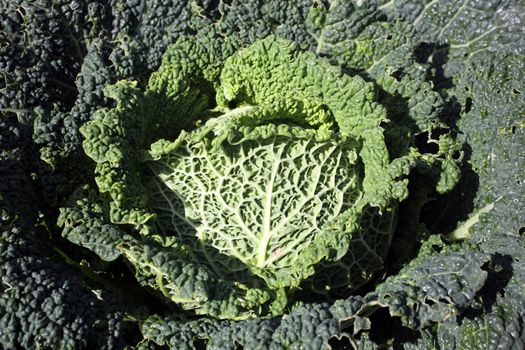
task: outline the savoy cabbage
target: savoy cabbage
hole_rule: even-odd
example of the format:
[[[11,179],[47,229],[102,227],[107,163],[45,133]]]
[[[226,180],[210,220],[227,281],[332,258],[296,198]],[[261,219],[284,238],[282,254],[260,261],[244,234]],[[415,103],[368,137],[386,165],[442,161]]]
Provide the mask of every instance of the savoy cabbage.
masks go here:
[[[525,166],[525,4],[522,0],[406,1],[161,0],[127,1],[0,0],[0,114],[0,343],[2,348],[129,349],[365,349],[388,348],[425,349],[521,349],[525,347],[525,240],[524,236]]]

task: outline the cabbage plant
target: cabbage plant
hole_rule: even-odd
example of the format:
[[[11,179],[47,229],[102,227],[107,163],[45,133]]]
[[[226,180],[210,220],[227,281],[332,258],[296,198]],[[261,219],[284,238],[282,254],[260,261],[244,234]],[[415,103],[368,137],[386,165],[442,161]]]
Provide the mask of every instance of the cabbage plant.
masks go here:
[[[525,5],[520,1],[408,1],[159,0],[131,1],[0,0],[0,347],[7,349],[436,349],[525,348],[525,319],[524,158]]]

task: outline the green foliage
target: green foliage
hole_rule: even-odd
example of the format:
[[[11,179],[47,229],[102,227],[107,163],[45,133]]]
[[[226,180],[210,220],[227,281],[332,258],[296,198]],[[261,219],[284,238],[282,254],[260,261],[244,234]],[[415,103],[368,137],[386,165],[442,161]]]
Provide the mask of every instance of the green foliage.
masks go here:
[[[0,348],[114,349],[240,349],[404,348],[409,349],[520,349],[525,347],[525,243],[524,239],[525,161],[525,82],[525,6],[522,1],[391,1],[173,0],[122,1],[0,0]]]

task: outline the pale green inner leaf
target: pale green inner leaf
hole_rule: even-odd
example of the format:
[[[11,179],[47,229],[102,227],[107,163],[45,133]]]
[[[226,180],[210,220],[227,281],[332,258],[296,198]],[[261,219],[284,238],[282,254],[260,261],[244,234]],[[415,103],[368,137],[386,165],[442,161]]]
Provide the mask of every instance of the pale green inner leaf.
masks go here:
[[[272,270],[288,269],[301,259],[301,255],[323,231],[323,226],[351,207],[361,196],[359,167],[354,162],[355,143],[348,141],[334,140],[323,142],[307,139],[296,139],[285,136],[274,136],[266,139],[244,140],[232,145],[225,142],[222,147],[215,149],[206,142],[187,141],[175,150],[150,163],[150,167],[156,175],[150,185],[153,208],[158,215],[159,228],[164,235],[175,235],[203,256],[218,275],[226,278],[237,271],[249,270],[253,273],[261,269]],[[271,278],[265,273],[264,279],[271,284]]]

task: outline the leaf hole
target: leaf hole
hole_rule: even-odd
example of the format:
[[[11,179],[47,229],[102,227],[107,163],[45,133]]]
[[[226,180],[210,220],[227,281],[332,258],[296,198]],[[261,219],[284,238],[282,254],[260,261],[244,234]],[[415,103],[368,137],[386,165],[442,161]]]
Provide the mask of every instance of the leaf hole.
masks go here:
[[[418,336],[416,332],[407,327],[403,326],[400,317],[392,317],[389,313],[388,308],[381,308],[370,316],[371,326],[369,333],[370,340],[380,344],[385,344],[389,341],[393,341],[394,343],[415,342]]]
[[[514,95],[520,95],[521,93],[521,92],[514,88],[513,87],[512,92]]]
[[[518,234],[523,237],[525,234],[525,227],[520,227],[518,231]]]
[[[443,246],[435,244],[431,246],[434,251],[439,253],[440,252],[442,251],[443,247]]]
[[[465,105],[465,113],[469,113],[471,111],[473,102],[472,98],[468,97],[466,100]]]
[[[439,302],[445,305],[447,305],[451,304],[451,300],[443,297],[442,297],[438,299]]]
[[[392,41],[392,35],[388,34],[390,35],[387,35],[386,40],[390,41],[391,39]]]
[[[489,272],[488,271],[495,268],[492,265],[492,261],[488,261],[486,262],[480,266],[481,270]]]
[[[402,77],[403,71],[400,69],[399,69],[395,71],[390,75],[394,78],[399,82],[401,79],[401,75]]]
[[[24,17],[25,17],[27,13],[24,7],[22,6],[21,6],[17,8],[17,10],[23,18]]]

